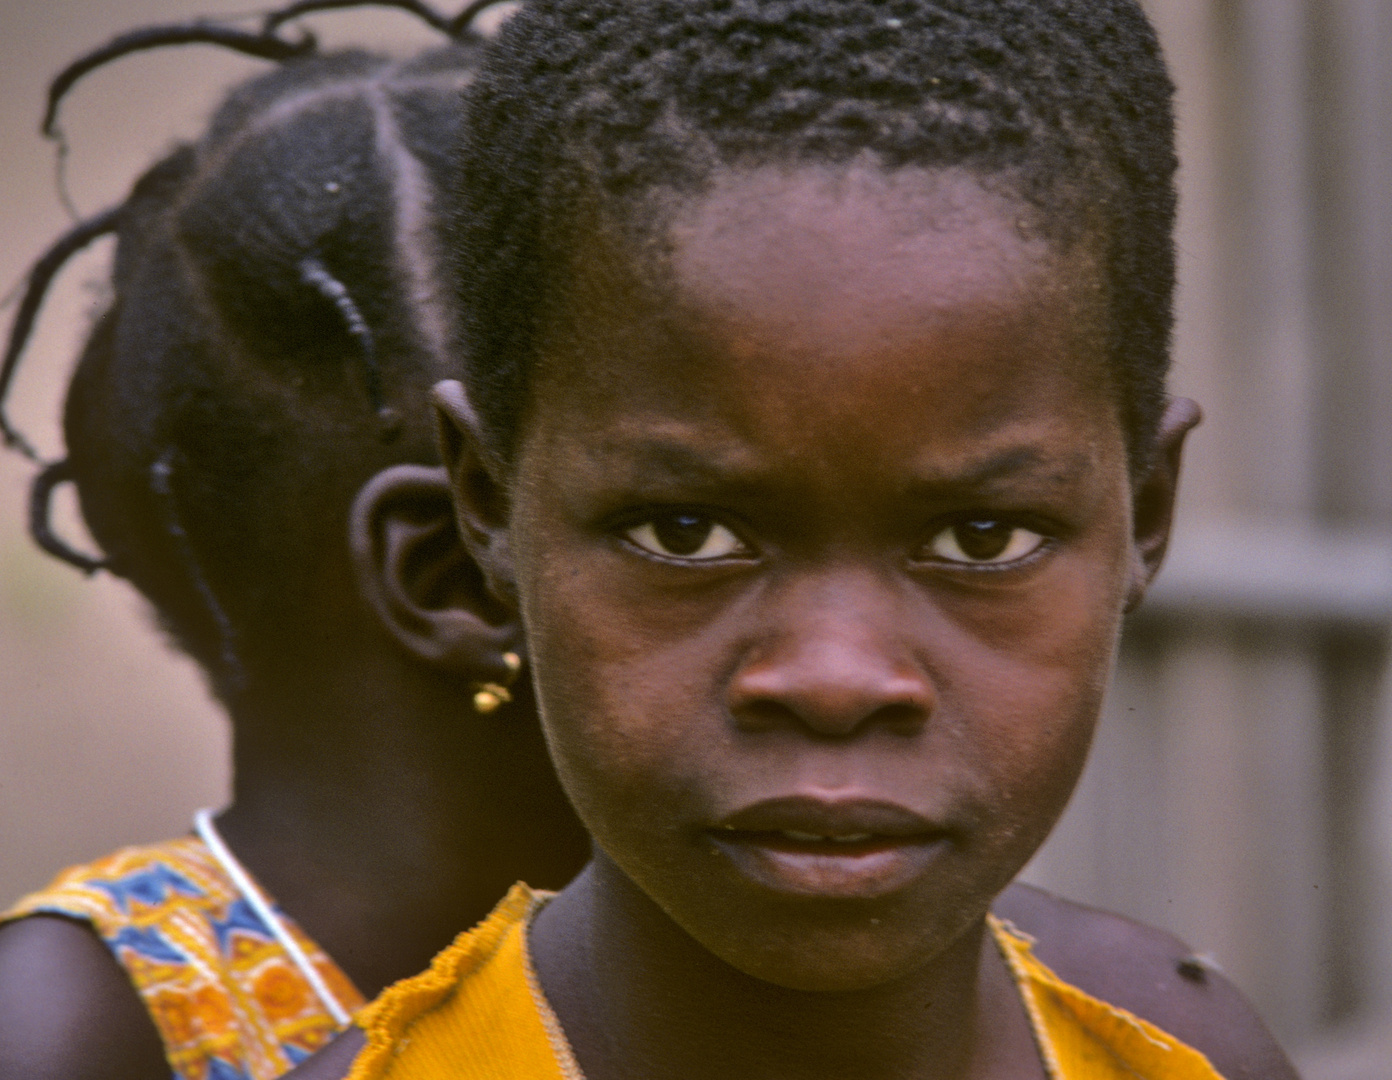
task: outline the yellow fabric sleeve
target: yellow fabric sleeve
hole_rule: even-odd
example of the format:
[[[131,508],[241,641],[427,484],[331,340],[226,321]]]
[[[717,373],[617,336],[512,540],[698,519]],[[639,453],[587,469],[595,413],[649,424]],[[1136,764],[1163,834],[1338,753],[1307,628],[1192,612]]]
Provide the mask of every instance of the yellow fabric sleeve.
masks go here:
[[[1036,1034],[1036,1039],[1052,1080],[1224,1080],[1203,1054],[1136,1015],[1091,996],[1059,978],[1034,955],[1029,938],[993,916],[988,916],[990,930],[1015,978]]]
[[[571,1080],[579,1076],[559,1029],[539,993],[534,994],[524,935],[530,915],[542,899],[519,883],[481,925],[459,937],[437,956],[425,973],[392,986],[354,1019],[367,1035],[367,1045],[355,1061],[348,1080],[376,1080],[387,1077],[408,1077],[414,1080],[496,1080],[513,1077],[531,1080]],[[554,1045],[546,1027],[553,1026],[559,1042]]]

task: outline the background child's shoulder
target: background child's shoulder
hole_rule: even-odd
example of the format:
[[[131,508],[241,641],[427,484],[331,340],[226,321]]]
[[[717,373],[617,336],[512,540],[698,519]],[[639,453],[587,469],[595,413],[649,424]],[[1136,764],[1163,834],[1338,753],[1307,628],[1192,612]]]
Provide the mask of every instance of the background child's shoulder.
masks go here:
[[[145,1008],[109,949],[90,928],[69,918],[35,914],[0,926],[0,1076],[21,1080],[62,1076],[68,1080],[169,1077],[170,1073],[160,1038]]]
[[[1205,1054],[1227,1080],[1296,1080],[1296,1071],[1250,1004],[1219,969],[1175,936],[1115,914],[1068,901],[1032,886],[1016,883],[996,900],[995,913],[1035,939],[1034,954],[1060,977],[1090,995],[1140,1016]]]

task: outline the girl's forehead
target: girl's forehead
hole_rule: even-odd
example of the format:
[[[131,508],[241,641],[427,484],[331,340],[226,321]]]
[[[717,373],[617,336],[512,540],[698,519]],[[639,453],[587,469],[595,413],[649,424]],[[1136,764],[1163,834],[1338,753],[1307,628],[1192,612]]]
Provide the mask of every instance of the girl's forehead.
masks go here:
[[[890,172],[871,166],[768,168],[723,172],[708,190],[678,206],[667,227],[665,275],[677,294],[710,303],[748,303],[756,295],[788,302],[790,315],[835,311],[848,317],[904,302],[910,293],[919,315],[935,309],[947,314],[963,303],[1016,305],[1022,294],[1063,280],[1059,273],[1070,262],[1069,287],[1100,290],[1102,275],[1086,264],[1087,248],[1059,251],[1037,228],[1036,211],[1009,193],[964,170],[902,169]]]
[[[1029,239],[1031,213],[1002,176],[984,175],[962,167],[927,168],[910,165],[888,170],[866,156],[847,163],[789,162],[726,168],[715,171],[700,191],[672,201],[671,228],[680,236],[718,219],[727,230],[772,229],[797,225],[805,227],[809,218],[824,216],[828,228],[846,227],[907,232],[949,232],[974,223],[999,219],[1019,227],[1021,239]]]
[[[869,337],[908,342],[928,324],[992,318],[1004,332],[1044,308],[1067,319],[1066,333],[1081,352],[1102,355],[1109,322],[1108,293],[1097,242],[1087,236],[1064,243],[1000,177],[982,177],[963,169],[883,169],[872,164],[784,165],[725,169],[696,193],[664,193],[659,200],[631,204],[627,223],[612,216],[581,245],[551,319],[560,337],[583,352],[559,358],[568,379],[603,366],[618,342],[669,336],[683,343],[724,336],[754,347],[759,343],[832,349],[862,348]],[[558,358],[542,350],[543,371]]]
[[[806,167],[731,170],[703,191],[671,205],[660,244],[596,244],[577,265],[563,323],[545,356],[534,402],[544,410],[556,405],[594,432],[609,429],[629,410],[650,416],[667,409],[738,417],[737,426],[784,427],[777,416],[788,413],[789,430],[806,429],[817,415],[848,431],[873,411],[849,387],[878,387],[884,401],[903,397],[907,388],[950,406],[961,430],[1049,400],[1053,410],[1117,413],[1106,361],[1105,293],[1088,248],[1059,250],[1034,227],[1026,204],[965,172]]]

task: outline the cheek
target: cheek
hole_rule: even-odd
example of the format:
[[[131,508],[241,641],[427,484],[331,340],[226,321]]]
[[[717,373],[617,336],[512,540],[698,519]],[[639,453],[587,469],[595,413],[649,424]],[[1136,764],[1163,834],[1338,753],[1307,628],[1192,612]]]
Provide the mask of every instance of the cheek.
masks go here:
[[[592,580],[579,570],[543,573],[524,590],[524,616],[537,679],[540,710],[558,775],[582,819],[600,841],[619,823],[653,818],[670,800],[686,798],[694,789],[702,759],[696,750],[712,689],[700,675],[710,667],[700,662],[700,636],[655,633],[652,627],[634,621],[613,593],[612,582]]]
[[[1032,603],[1017,610],[1006,604],[992,610],[989,617],[969,620],[974,656],[959,667],[959,679],[945,699],[963,706],[945,710],[944,717],[972,717],[973,732],[958,731],[979,798],[992,808],[994,828],[1039,843],[1063,810],[1083,768],[1115,657],[1129,563],[1125,543],[1102,547],[1103,558],[1064,558],[1052,578],[1045,603]],[[971,708],[968,701],[993,702],[989,708]]]

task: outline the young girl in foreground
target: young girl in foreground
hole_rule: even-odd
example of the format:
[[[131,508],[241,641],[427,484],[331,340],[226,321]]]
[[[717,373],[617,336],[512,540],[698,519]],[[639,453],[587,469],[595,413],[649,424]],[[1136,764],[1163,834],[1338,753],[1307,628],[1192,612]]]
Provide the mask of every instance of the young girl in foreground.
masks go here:
[[[429,387],[450,370],[442,332],[453,317],[439,280],[438,195],[479,43],[462,40],[401,63],[355,51],[302,56],[234,90],[203,137],[154,165],[118,210],[75,232],[40,269],[103,229],[117,234],[112,302],[88,340],[66,402],[67,461],[44,471],[37,487],[41,542],[90,569],[45,528],[43,511],[52,480],[71,479],[108,570],[129,580],[153,603],[170,635],[204,666],[233,723],[234,804],[191,835],[118,853],[68,871],[0,917],[0,1078],[179,1078],[183,1080],[272,1080],[344,1028],[352,1011],[390,982],[419,970],[461,927],[481,919],[519,874],[559,887],[584,863],[589,843],[555,782],[525,686],[514,703],[499,707],[509,652],[523,650],[515,619],[484,596],[480,575],[459,543],[427,403]],[[22,317],[4,373],[24,342]]]
[[[1125,611],[1138,603],[1165,550],[1183,440],[1198,409],[1165,396],[1173,272],[1174,163],[1169,85],[1152,31],[1131,0],[536,0],[503,30],[472,89],[454,196],[465,377],[436,389],[460,525],[496,597],[521,611],[548,747],[597,851],[584,874],[549,902],[520,888],[421,976],[394,987],[357,1019],[363,1029],[303,1075],[341,1075],[356,1048],[355,1077],[801,1078],[1281,1077],[1291,1069],[1240,997],[1166,936],[1025,890],[999,897],[1059,817],[1085,760]]]

